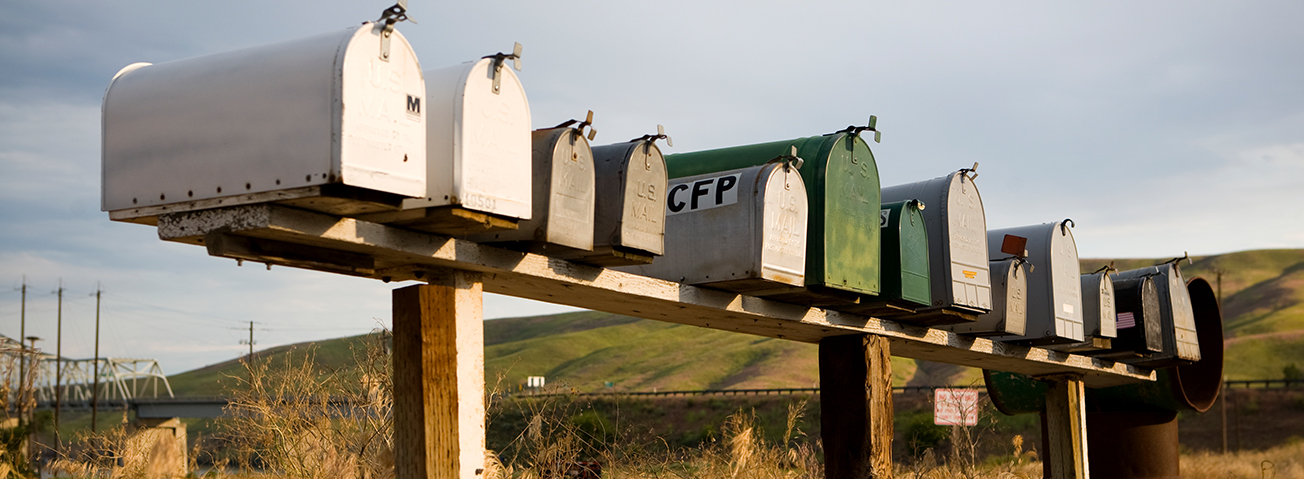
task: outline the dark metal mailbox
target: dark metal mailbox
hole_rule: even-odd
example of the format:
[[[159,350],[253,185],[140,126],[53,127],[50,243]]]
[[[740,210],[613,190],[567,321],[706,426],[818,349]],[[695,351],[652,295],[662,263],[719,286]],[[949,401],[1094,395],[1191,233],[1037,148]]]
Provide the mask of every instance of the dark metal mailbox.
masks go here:
[[[694,285],[700,285],[757,296],[766,296],[793,291],[805,284],[808,209],[807,192],[796,168],[784,162],[735,170],[698,175],[671,180],[666,198],[666,254],[649,265],[618,267],[622,271]]]
[[[980,195],[970,173],[974,169],[962,169],[945,176],[914,183],[882,188],[883,201],[891,202],[919,199],[929,206],[923,213],[928,232],[929,256],[932,306],[921,309],[908,320],[925,324],[951,324],[969,322],[992,309],[992,298],[985,216]]]
[[[793,146],[804,161],[800,174],[806,185],[811,214],[806,244],[805,289],[773,298],[783,301],[829,307],[834,309],[859,303],[861,295],[880,293],[879,177],[874,157],[867,144],[860,138],[858,128],[827,135],[665,156],[671,179],[694,176],[764,164],[778,157],[789,155]]]
[[[1116,328],[1116,303],[1113,282],[1108,277],[1108,269],[1093,273],[1080,275],[1082,297],[1084,338],[1083,342],[1056,347],[1057,350],[1081,353],[1085,351],[1111,349],[1112,340],[1117,337]]]
[[[113,220],[156,224],[158,214],[273,201],[345,216],[399,209],[402,200],[426,195],[426,115],[419,106],[427,91],[417,58],[403,35],[384,22],[367,24],[309,38],[154,65],[136,62],[117,72],[104,95],[102,117],[102,208]]]
[[[1065,220],[1061,222],[993,230],[987,233],[990,254],[995,258],[1002,254],[998,245],[1003,243],[1006,235],[1027,239],[1026,247],[1031,267],[1028,276],[1028,306],[1026,330],[1022,335],[1001,337],[1002,340],[1024,344],[1042,345],[1080,342],[1084,339],[1080,265],[1076,247],[1070,227],[1071,221]]]
[[[989,262],[992,284],[993,305],[992,310],[979,316],[977,322],[951,325],[939,327],[958,333],[980,336],[1022,335],[1026,334],[1029,268],[1026,259],[1021,257],[1015,257]]]
[[[519,222],[519,229],[470,235],[466,238],[477,242],[495,244],[515,249],[550,255],[566,254],[593,250],[595,177],[592,150],[582,131],[590,122],[586,120],[576,128],[569,127],[572,121],[553,128],[537,130],[532,133],[533,159],[532,211],[530,219]]]
[[[1200,347],[1196,332],[1195,317],[1190,294],[1178,266],[1173,261],[1156,266],[1120,272],[1113,275],[1118,279],[1128,279],[1148,276],[1153,278],[1159,301],[1159,316],[1161,320],[1160,336],[1163,344],[1162,351],[1147,357],[1120,358],[1120,361],[1147,367],[1162,367],[1186,364],[1200,360]]]
[[[931,305],[927,230],[922,212],[927,206],[922,202],[917,200],[883,203],[880,212],[880,225],[882,245],[882,290],[880,295],[863,297],[861,305],[845,307],[847,311],[879,317],[890,317],[913,314],[916,309]]]
[[[668,182],[665,162],[661,152],[654,142],[664,134],[646,136],[629,142],[593,147],[596,182],[594,246],[592,252],[574,251],[561,254],[566,259],[607,267],[650,263],[664,252],[665,214],[664,198]]]
[[[1146,358],[1163,351],[1162,326],[1159,295],[1153,276],[1139,276],[1124,279],[1111,275],[1111,285],[1114,291],[1115,305],[1115,322],[1116,336],[1109,349],[1083,352],[1088,355],[1119,360],[1127,359]]]

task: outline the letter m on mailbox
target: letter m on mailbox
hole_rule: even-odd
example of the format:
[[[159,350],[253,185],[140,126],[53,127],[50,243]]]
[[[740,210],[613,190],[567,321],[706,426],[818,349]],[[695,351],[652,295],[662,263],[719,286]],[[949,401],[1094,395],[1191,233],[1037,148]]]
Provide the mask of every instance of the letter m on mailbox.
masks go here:
[[[406,100],[406,113],[413,115],[420,115],[421,109],[421,98],[411,95],[407,95]]]

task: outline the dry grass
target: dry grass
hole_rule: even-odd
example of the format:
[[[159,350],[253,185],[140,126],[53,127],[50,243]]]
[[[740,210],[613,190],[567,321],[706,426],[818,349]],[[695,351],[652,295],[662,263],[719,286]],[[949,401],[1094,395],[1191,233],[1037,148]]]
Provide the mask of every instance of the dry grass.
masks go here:
[[[1216,479],[1237,478],[1270,479],[1304,479],[1304,442],[1299,440],[1264,451],[1244,451],[1225,454],[1206,452],[1189,454],[1181,456],[1181,468],[1182,476],[1187,479]]]

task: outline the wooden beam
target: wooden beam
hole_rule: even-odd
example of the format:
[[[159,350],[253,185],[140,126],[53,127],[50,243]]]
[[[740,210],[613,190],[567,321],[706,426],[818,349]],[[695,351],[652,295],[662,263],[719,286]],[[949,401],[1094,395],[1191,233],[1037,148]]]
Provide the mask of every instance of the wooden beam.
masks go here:
[[[1060,375],[1043,378],[1050,386],[1046,399],[1046,409],[1043,420],[1046,450],[1043,457],[1043,463],[1048,472],[1044,471],[1044,477],[1059,479],[1085,479],[1089,477],[1084,386],[1080,378],[1072,375]]]
[[[431,279],[431,284],[411,286],[393,291],[393,330],[395,459],[398,479],[472,479],[482,477],[485,466],[485,430],[482,289],[478,273],[452,272]]]
[[[848,335],[824,338],[819,343],[821,435],[825,456],[825,478],[832,479],[891,478],[892,473],[893,403],[889,340],[885,338],[868,335]]]
[[[826,337],[853,334],[870,334],[886,337],[898,356],[1039,376],[1060,373],[1077,373],[1092,388],[1155,380],[1154,371],[1103,359],[1032,347],[1027,347],[865,316],[790,304],[651,278],[552,258],[491,247],[452,238],[275,205],[253,205],[160,215],[158,233],[161,239],[200,245],[205,234],[213,231],[369,255],[375,259],[375,279],[414,280],[443,268],[482,272],[485,291],[643,318],[798,341],[816,343]]]

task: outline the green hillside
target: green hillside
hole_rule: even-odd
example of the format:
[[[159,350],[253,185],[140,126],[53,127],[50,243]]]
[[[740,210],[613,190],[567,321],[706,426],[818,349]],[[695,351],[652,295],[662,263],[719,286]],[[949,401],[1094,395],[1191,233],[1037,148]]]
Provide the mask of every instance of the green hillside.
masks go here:
[[[605,390],[609,381],[616,390],[642,391],[732,388],[812,387],[818,383],[817,348],[813,345],[647,320],[598,312],[576,313],[491,320],[485,323],[487,383],[491,389],[508,390],[523,384],[526,376],[545,376],[551,384],[562,384],[586,391]],[[1214,269],[1223,269],[1222,287],[1227,338],[1226,373],[1234,379],[1276,378],[1287,364],[1304,365],[1304,250],[1260,250],[1194,258],[1194,264],[1182,268],[1188,277],[1202,276],[1214,283]],[[256,354],[280,362],[289,351],[314,350],[316,363],[329,370],[348,369],[367,339],[366,335],[273,348]],[[894,384],[968,384],[981,377],[976,369],[893,358]],[[218,395],[243,371],[236,360],[175,375],[169,379],[178,396]],[[1115,265],[1123,269],[1143,267],[1169,258],[1152,259],[1114,259]],[[1094,271],[1111,259],[1083,259],[1082,271]]]

